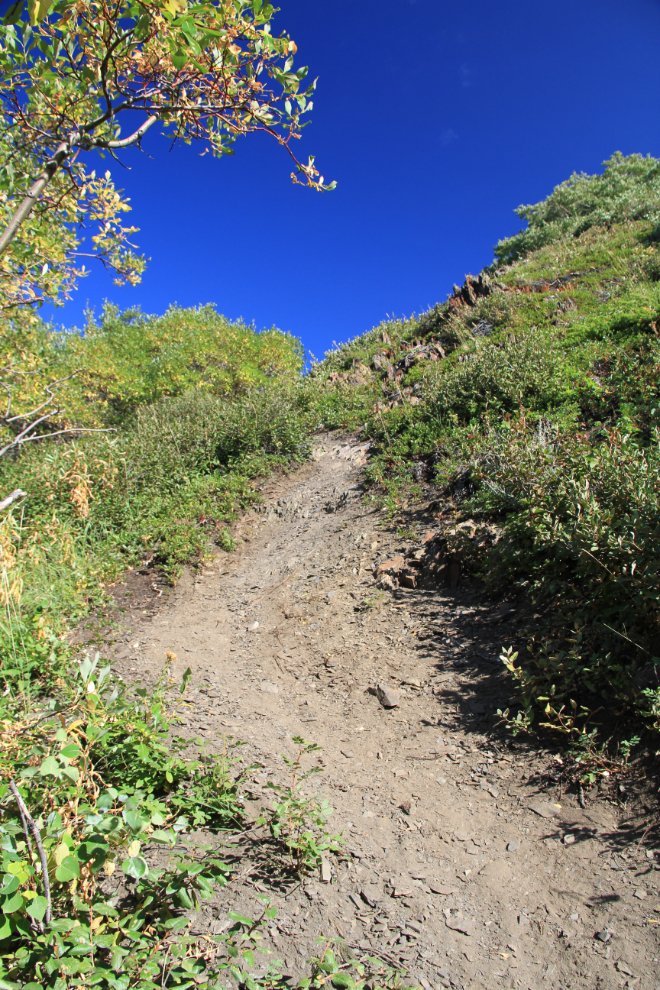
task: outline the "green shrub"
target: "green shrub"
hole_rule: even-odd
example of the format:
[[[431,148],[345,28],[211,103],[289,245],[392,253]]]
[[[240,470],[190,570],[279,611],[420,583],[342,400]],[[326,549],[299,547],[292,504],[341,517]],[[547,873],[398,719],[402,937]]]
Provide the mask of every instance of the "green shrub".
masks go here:
[[[465,423],[478,421],[486,414],[496,416],[516,414],[521,408],[532,408],[542,413],[558,407],[567,399],[567,383],[563,381],[563,368],[566,360],[550,340],[538,333],[531,333],[518,342],[505,342],[462,353],[456,361],[440,363],[439,367],[435,367],[425,376],[425,395],[434,414],[443,420]]]
[[[657,431],[651,445],[644,449],[631,437],[612,429],[595,445],[585,434],[546,427],[531,433],[523,421],[492,434],[478,462],[477,475],[482,487],[474,506],[487,513],[506,514],[505,532],[483,562],[486,583],[493,588],[518,584],[550,610],[547,629],[540,629],[531,649],[531,659],[516,671],[526,712],[542,706],[548,724],[573,730],[600,708],[628,711],[645,707],[640,693],[660,656],[660,461]],[[574,711],[572,701],[583,707]]]
[[[594,226],[608,226],[625,221],[650,220],[657,223],[660,218],[660,161],[649,156],[645,157],[637,154],[625,156],[618,152],[604,163],[605,169],[602,175],[573,174],[569,179],[557,186],[551,195],[537,204],[517,207],[515,213],[529,225],[518,234],[498,242],[494,250],[497,264],[510,264],[549,244],[570,237],[577,237]]]

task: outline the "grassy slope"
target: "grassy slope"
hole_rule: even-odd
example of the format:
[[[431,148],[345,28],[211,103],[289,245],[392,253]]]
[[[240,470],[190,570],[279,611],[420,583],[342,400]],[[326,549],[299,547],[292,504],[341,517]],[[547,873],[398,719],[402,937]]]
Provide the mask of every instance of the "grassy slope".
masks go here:
[[[358,372],[381,388],[380,402],[368,412],[367,431],[379,444],[370,475],[393,512],[420,489],[420,479],[443,486],[462,474],[462,494],[453,501],[451,517],[489,523],[498,540],[462,540],[465,565],[484,579],[488,587],[531,595],[547,616],[530,641],[523,665],[510,668],[521,689],[518,725],[529,725],[535,717],[576,737],[611,717],[641,712],[647,724],[658,729],[659,699],[654,667],[660,648],[658,621],[660,531],[658,527],[658,446],[660,346],[656,321],[660,313],[660,262],[655,219],[593,227],[535,250],[510,265],[468,281],[447,303],[416,320],[384,325],[334,351],[317,373],[326,379]],[[427,344],[440,344],[446,356],[432,361]]]
[[[279,465],[304,456],[308,431],[306,414],[298,415],[291,397],[300,380],[303,352],[298,341],[273,329],[263,333],[225,319],[208,306],[195,310],[174,309],[159,318],[107,309],[102,322],[85,337],[56,335],[33,321],[9,325],[2,337],[3,380],[12,385],[16,412],[36,406],[43,400],[44,383],[77,373],[61,387],[64,408],[55,419],[56,428],[79,425],[111,430],[25,448],[19,458],[5,458],[0,467],[3,494],[20,487],[29,494],[22,504],[4,517],[0,529],[3,566],[0,621],[0,649],[5,657],[1,674],[9,685],[30,677],[30,671],[55,671],[67,655],[66,632],[78,618],[102,599],[104,586],[126,567],[149,561],[174,581],[184,562],[202,560],[214,540],[229,549],[228,521],[257,497],[251,480]]]

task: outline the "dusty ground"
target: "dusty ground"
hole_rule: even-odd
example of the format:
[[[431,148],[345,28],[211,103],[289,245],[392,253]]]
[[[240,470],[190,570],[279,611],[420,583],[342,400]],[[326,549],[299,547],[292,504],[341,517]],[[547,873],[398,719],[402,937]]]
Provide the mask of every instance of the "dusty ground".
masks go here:
[[[294,475],[272,482],[261,511],[250,513],[237,530],[240,546],[235,554],[222,554],[201,575],[184,577],[174,592],[157,597],[150,577],[134,571],[116,592],[126,600],[122,634],[107,648],[124,678],[152,684],[169,650],[177,654],[177,677],[190,665],[193,674],[182,730],[220,749],[228,735],[246,742],[245,759],[263,764],[246,789],[247,807],[256,813],[269,800],[265,782],[286,780],[281,753],[294,753],[293,736],[300,735],[322,746],[322,773],[312,782],[316,792],[328,797],[335,810],[329,825],[346,837],[344,859],[331,857],[330,881],[312,875],[302,883],[257,869],[223,891],[196,922],[218,932],[230,907],[256,914],[255,890],[271,892],[279,915],[270,932],[272,947],[291,975],[300,977],[320,935],[343,937],[359,955],[375,953],[406,968],[412,982],[429,987],[660,988],[660,859],[625,805],[591,793],[584,808],[550,782],[551,755],[510,743],[495,727],[495,709],[504,707],[511,688],[497,660],[501,647],[514,642],[520,615],[487,601],[474,589],[377,592],[373,566],[407,546],[361,498],[361,465],[368,453],[356,441],[320,438],[315,460]],[[380,682],[403,689],[400,706],[386,711],[373,691]]]

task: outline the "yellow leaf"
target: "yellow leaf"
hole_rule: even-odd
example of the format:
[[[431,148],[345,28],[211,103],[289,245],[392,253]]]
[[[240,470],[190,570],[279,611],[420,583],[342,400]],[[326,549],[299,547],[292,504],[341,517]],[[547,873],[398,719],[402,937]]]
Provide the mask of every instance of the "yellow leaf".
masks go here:
[[[139,840],[133,840],[128,847],[128,855],[131,857],[135,857],[139,855],[141,844]]]
[[[5,868],[8,873],[23,879],[27,878],[27,874],[25,870],[26,861],[16,861],[8,864]]]
[[[54,849],[54,858],[57,866],[60,866],[63,861],[65,857],[69,855],[70,851],[69,847],[63,841]]]
[[[30,0],[28,5],[30,20],[33,27],[38,22],[44,19],[48,13],[52,0]]]

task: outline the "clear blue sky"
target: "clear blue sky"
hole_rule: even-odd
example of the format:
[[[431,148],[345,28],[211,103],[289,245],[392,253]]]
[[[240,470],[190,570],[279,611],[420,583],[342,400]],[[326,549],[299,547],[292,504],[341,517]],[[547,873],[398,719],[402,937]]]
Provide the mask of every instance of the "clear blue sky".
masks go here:
[[[86,301],[99,310],[104,299],[160,314],[173,302],[186,306],[213,301],[224,314],[295,333],[318,357],[332,344],[367,330],[389,314],[411,314],[446,298],[453,282],[491,262],[493,243],[521,227],[512,211],[518,204],[538,201],[575,170],[594,173],[614,150],[660,155],[660,0],[385,0],[281,0],[276,25],[286,29],[298,44],[298,62],[320,77],[312,119],[299,148],[302,157],[314,152],[326,178],[338,181],[337,191],[322,195],[290,184],[288,156],[271,141],[259,135],[238,142],[236,156],[218,161],[185,147],[170,151],[166,140],[151,133],[144,145],[154,160],[133,152],[123,158],[130,171],[112,165],[113,178],[131,196],[139,246],[152,259],[140,287],[117,289],[102,269],[94,269],[68,305],[54,315],[59,323],[82,326]]]

